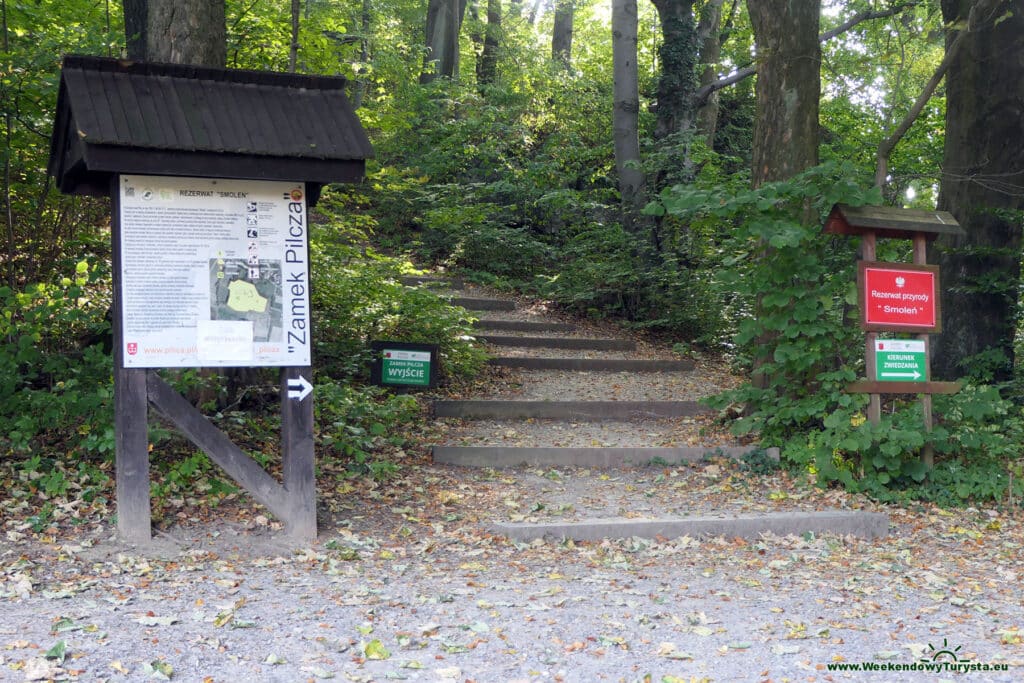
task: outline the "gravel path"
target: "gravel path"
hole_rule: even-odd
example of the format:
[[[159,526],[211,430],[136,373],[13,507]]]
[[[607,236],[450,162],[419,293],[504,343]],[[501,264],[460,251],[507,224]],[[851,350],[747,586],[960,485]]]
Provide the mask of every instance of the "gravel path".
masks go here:
[[[352,532],[309,549],[259,556],[269,540],[221,526],[219,538],[178,530],[178,543],[125,554],[106,542],[76,550],[54,548],[35,562],[26,562],[1,585],[0,680],[153,681],[162,670],[181,681],[313,681],[333,678],[357,681],[825,681],[1020,680],[1023,653],[1014,629],[1023,622],[1019,584],[1006,572],[986,582],[952,558],[935,559],[893,543],[888,553],[852,539],[765,539],[753,544],[691,540],[513,547],[480,537],[469,544],[426,533],[421,540],[385,543]],[[1010,667],[967,679],[892,671],[876,674],[827,671],[829,664],[862,662],[911,667],[946,644],[971,662]],[[63,661],[43,655],[61,640],[66,649]],[[202,550],[183,551],[180,542]]]
[[[320,537],[312,544],[293,544],[259,506],[233,495],[214,506],[184,499],[163,515],[155,542],[140,548],[118,544],[112,508],[55,500],[52,526],[34,529],[26,509],[42,501],[0,498],[0,681],[182,681],[199,683],[415,680],[429,682],[818,682],[1018,681],[1024,679],[1024,516],[1018,508],[944,511],[930,506],[886,507],[849,494],[819,489],[778,472],[755,477],[731,460],[601,471],[575,468],[466,469],[432,465],[423,453],[409,453],[398,478],[385,482],[349,478],[322,462],[318,484]],[[630,517],[820,509],[865,509],[890,513],[892,534],[875,542],[840,536],[627,540],[579,544],[552,539],[519,545],[487,530],[493,521],[568,520],[611,514]],[[449,422],[432,425],[437,441],[457,445],[488,443],[528,445],[710,445],[728,443],[706,417],[633,423]],[[595,373],[583,379],[564,373],[503,373],[523,383],[517,389],[498,382],[495,395],[647,398],[697,398],[731,382],[726,369],[702,362],[699,372],[627,378]],[[1001,670],[923,673],[922,667],[953,663]],[[875,672],[836,670],[866,662]]]

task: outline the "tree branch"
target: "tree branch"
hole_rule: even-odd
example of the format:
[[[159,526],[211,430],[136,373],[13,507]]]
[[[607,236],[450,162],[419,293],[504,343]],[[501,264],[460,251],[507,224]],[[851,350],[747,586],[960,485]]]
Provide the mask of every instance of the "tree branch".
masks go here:
[[[863,22],[893,16],[918,5],[921,0],[912,0],[894,5],[885,10],[873,11],[868,10],[860,13],[852,17],[838,26],[819,35],[819,42],[825,42],[842,34]]]
[[[892,151],[913,125],[944,76],[949,66],[958,53],[964,37],[971,30],[979,24],[976,20],[978,14],[986,9],[986,1],[982,1],[970,9],[967,20],[967,30],[958,31],[952,41],[948,44],[944,57],[906,115],[890,136],[883,139],[878,145],[876,159],[875,186],[880,189],[884,187],[888,173],[888,164]]]
[[[885,10],[861,12],[838,26],[821,34],[818,42],[825,42],[846,32],[863,22],[893,16],[919,4],[921,0],[911,0],[893,6]],[[726,77],[715,81],[700,88],[695,95],[695,107],[703,106],[712,93],[739,82],[757,73],[757,65],[751,65],[740,69]]]
[[[888,163],[891,153],[918,117],[941,81],[961,44],[964,32],[960,32],[947,49],[944,57],[908,112],[890,136],[883,139],[878,145],[876,159],[875,187],[881,188],[884,186],[888,172]]]

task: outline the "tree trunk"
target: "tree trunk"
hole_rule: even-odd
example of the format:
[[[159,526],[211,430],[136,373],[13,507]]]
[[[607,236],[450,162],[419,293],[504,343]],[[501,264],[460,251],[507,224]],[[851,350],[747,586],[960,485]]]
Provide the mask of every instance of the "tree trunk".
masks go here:
[[[291,0],[291,38],[289,54],[289,71],[293,73],[297,70],[297,57],[299,46],[299,34],[301,10],[301,0]]]
[[[226,63],[226,29],[225,4],[223,0],[149,0],[146,29],[146,60],[151,61],[193,64],[216,67],[224,67]]]
[[[700,86],[704,87],[716,81],[718,76],[718,64],[721,54],[722,38],[720,34],[723,0],[709,0],[702,9],[700,21],[698,25],[698,38],[700,42],[699,60],[701,65]],[[696,127],[698,134],[704,138],[709,149],[713,149],[719,109],[718,104],[719,99],[717,91],[710,94],[705,102],[696,110]]]
[[[1014,358],[1014,338],[1020,278],[1021,221],[1019,211],[1024,210],[1024,169],[1020,147],[1024,136],[1024,13],[1003,0],[942,0],[944,20],[956,29],[947,34],[947,50],[964,33],[946,72],[946,134],[939,208],[951,211],[968,234],[959,238],[939,238],[932,247],[930,259],[941,267],[943,332],[932,337],[932,367],[935,377],[952,379],[964,374],[962,364],[987,365],[995,382],[1011,378]]]
[[[490,84],[496,81],[498,53],[500,46],[501,22],[501,0],[487,0],[487,23],[484,34],[483,47],[479,62],[478,78],[480,84]]]
[[[770,181],[787,179],[818,163],[818,142],[821,52],[818,37],[820,18],[820,0],[748,0],[748,9],[755,36],[758,64],[756,95],[757,114],[753,142],[752,182],[755,187]]]
[[[362,106],[367,88],[367,81],[366,77],[367,67],[370,57],[369,48],[370,42],[369,38],[371,29],[371,0],[362,0],[359,22],[361,28],[360,45],[360,66],[356,71],[357,77],[354,84],[352,94],[352,109],[358,109]],[[307,12],[309,7],[309,0],[307,0]]]
[[[663,40],[659,50],[661,69],[657,92],[657,118],[654,136],[658,138],[691,130],[694,120],[694,105],[698,82],[696,76],[697,54],[697,31],[693,14],[693,0],[652,0],[659,14]]]
[[[640,159],[638,124],[639,107],[637,58],[638,24],[636,0],[612,0],[613,65],[614,82],[613,123],[614,150],[623,210],[623,226],[634,233],[637,227],[637,219],[643,199],[643,175],[638,166]]]
[[[758,77],[756,87],[756,114],[752,155],[753,160],[752,183],[755,188],[766,182],[787,179],[818,164],[818,115],[820,91],[820,45],[818,38],[820,19],[820,0],[747,0],[748,10],[754,31],[758,63]],[[758,353],[753,359],[751,382],[755,387],[767,388],[773,381],[763,368],[773,357],[778,338],[778,332],[766,331],[758,337],[756,346]],[[771,259],[771,248],[765,243],[760,258]],[[804,212],[804,221],[813,220],[809,205]],[[757,315],[762,313],[760,294],[756,306]]]
[[[129,60],[142,61],[146,58],[148,0],[123,0],[123,8],[126,45],[126,55]]]
[[[466,6],[466,0],[429,0],[426,24],[426,45],[427,51],[423,71],[420,78],[420,83],[428,83],[439,77],[454,79],[458,73],[459,59],[459,35],[463,16]]]
[[[571,54],[574,24],[574,6],[575,0],[555,0],[554,19],[551,47],[552,51],[551,57],[553,61],[568,69],[571,64]]]
[[[4,107],[4,148],[3,179],[4,211],[7,242],[7,283],[10,288],[15,289],[16,285],[15,270],[14,266],[17,248],[14,227],[14,217],[12,203],[11,172],[12,142],[12,133],[13,117],[9,107]],[[0,7],[0,31],[2,31],[0,46],[5,54],[9,54],[10,49],[7,7],[5,0]]]

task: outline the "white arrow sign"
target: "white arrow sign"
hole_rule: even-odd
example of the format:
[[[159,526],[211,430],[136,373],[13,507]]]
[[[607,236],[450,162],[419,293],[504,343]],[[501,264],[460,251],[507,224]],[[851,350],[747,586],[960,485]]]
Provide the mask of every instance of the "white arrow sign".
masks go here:
[[[287,395],[289,399],[295,399],[301,402],[313,391],[313,385],[301,375],[297,378],[290,378],[287,383],[288,389]]]
[[[904,378],[908,378],[916,380],[920,378],[921,374],[916,371],[912,372],[905,373],[883,372],[880,373],[880,377]]]

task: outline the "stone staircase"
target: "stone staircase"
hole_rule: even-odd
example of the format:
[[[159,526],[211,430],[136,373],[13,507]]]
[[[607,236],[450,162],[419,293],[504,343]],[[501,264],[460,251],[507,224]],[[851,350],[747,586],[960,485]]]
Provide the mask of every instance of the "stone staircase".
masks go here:
[[[475,324],[479,338],[492,350],[491,364],[520,370],[522,389],[509,395],[488,396],[469,400],[435,400],[433,418],[458,424],[446,443],[435,444],[431,452],[437,465],[479,468],[509,468],[512,472],[538,468],[642,468],[653,464],[697,462],[710,456],[740,458],[757,448],[717,442],[679,445],[678,441],[701,441],[695,421],[708,412],[697,400],[721,389],[703,378],[692,361],[679,359],[662,349],[639,348],[633,340],[598,335],[538,311],[520,309],[512,299],[478,296],[458,280],[419,278],[406,280],[409,286],[428,286],[481,317]],[[755,537],[763,533],[848,533],[873,537],[887,534],[888,518],[882,514],[844,510],[801,513],[626,518],[606,517],[566,522],[494,522],[493,531],[523,541],[548,536],[586,540],[604,538],[712,535]],[[777,448],[768,453],[778,459]]]

